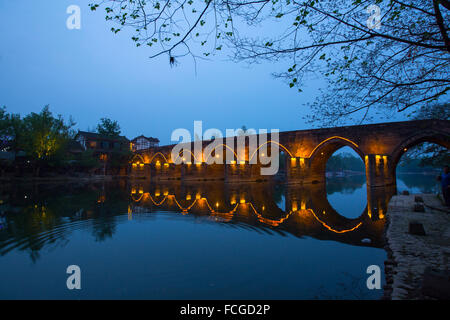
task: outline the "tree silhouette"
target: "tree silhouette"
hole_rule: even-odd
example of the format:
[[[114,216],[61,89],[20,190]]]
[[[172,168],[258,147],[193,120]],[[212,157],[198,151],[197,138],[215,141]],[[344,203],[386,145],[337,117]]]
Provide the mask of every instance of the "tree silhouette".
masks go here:
[[[102,135],[113,137],[118,137],[121,133],[121,129],[117,121],[114,121],[110,119],[106,118],[102,118],[97,126],[97,132]]]
[[[312,111],[306,120],[328,124],[336,124],[349,120],[362,122],[370,120],[374,115],[389,116],[396,112],[410,111],[436,101],[446,95],[449,89],[450,43],[448,33],[450,17],[450,0],[285,0],[162,0],[137,1],[133,0],[103,0],[89,5],[93,11],[102,6],[106,12],[106,20],[115,22],[119,27],[111,27],[112,32],[116,33],[129,26],[134,32],[132,39],[136,46],[145,46],[150,49],[152,58],[167,54],[171,66],[182,57],[205,58],[220,52],[225,45],[231,49],[235,61],[259,62],[263,60],[288,62],[286,71],[275,74],[301,93],[304,83],[319,72],[328,84],[313,103],[308,104]]]

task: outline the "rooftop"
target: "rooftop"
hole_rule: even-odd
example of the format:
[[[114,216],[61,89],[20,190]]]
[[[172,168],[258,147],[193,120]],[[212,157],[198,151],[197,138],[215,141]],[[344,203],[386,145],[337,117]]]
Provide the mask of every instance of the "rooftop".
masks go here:
[[[124,136],[108,136],[99,134],[94,132],[78,131],[76,137],[80,135],[82,135],[87,138],[91,139],[102,140],[113,141],[117,142],[118,141],[125,142],[129,142],[129,140]]]

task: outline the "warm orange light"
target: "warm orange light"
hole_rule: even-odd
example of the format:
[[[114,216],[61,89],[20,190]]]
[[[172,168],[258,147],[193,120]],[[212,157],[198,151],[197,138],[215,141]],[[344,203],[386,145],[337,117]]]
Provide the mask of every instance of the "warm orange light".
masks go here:
[[[191,195],[189,194],[187,195],[186,196],[186,200],[191,200]]]
[[[149,163],[151,163],[155,157],[159,155],[163,158],[165,162],[168,162],[167,157],[166,159],[165,155],[160,152],[158,152],[152,156],[148,162]]]
[[[240,162],[241,165],[244,165],[245,163],[244,159],[243,161],[242,159]]]
[[[298,202],[294,201],[292,203],[292,211],[297,211],[298,210],[297,203]]]
[[[338,230],[334,229],[318,218],[312,209],[308,209],[317,221],[319,221],[324,227],[333,232],[336,233],[342,234],[343,233],[351,232],[359,228],[362,224],[362,222],[360,222],[355,226],[353,228],[342,230]]]
[[[245,198],[241,198],[240,201],[241,204],[245,204],[246,203]]]
[[[160,192],[158,191],[155,192],[155,197],[159,197],[160,196]]]
[[[237,163],[235,162],[237,161],[233,160],[229,162],[231,163],[230,164],[234,165]]]
[[[219,144],[221,145],[217,145],[214,149],[214,152],[217,152],[216,149],[222,146],[223,146],[231,151],[236,157],[236,158],[238,157],[235,151],[227,145],[225,144]],[[209,153],[205,160],[206,163],[207,161],[207,164],[209,159],[212,155],[212,151],[211,153]],[[217,153],[216,158],[218,158],[221,156],[218,154]]]
[[[199,200],[201,199],[201,194],[196,194],[196,199]]]
[[[251,156],[249,154],[249,161],[251,161],[255,155],[257,151],[265,145],[271,143],[272,145],[272,143],[277,145],[286,151],[291,157],[293,156],[291,152],[283,145],[275,141],[270,140],[260,145],[259,146],[253,153]]]
[[[338,136],[332,136],[334,137],[330,137],[324,140],[315,147],[310,154],[309,157],[311,157],[314,153],[321,145],[330,140],[335,139],[340,139],[348,142],[355,146],[356,148],[360,148],[359,147],[357,144],[350,140],[346,138]],[[321,154],[323,155],[323,151]]]

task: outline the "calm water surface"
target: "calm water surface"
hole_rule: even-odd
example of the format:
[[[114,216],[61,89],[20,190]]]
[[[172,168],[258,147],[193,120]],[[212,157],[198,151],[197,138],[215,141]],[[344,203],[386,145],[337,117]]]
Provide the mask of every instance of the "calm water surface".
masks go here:
[[[237,184],[209,183],[197,184],[132,182],[126,181],[84,184],[41,184],[1,185],[0,190],[0,299],[30,298],[35,299],[314,299],[379,299],[383,290],[368,290],[365,285],[367,277],[366,268],[374,264],[383,268],[386,254],[383,248],[383,234],[387,202],[394,191],[385,189],[368,193],[363,176],[329,179],[327,185],[313,185],[308,187],[264,184]],[[432,177],[408,175],[405,179],[399,177],[399,190],[410,190],[416,192],[434,192],[436,185]],[[70,291],[66,286],[66,268],[70,265],[80,265],[82,276],[82,289]]]

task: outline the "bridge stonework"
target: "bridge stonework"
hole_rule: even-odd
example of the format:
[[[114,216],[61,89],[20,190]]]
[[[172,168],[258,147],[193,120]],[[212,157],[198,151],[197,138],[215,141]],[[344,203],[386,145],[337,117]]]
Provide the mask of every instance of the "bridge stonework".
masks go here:
[[[365,162],[367,187],[391,186],[396,184],[396,167],[402,155],[410,148],[423,142],[435,143],[450,149],[450,120],[419,120],[414,121],[397,122],[294,131],[279,132],[279,140],[276,144],[280,152],[284,153],[281,173],[288,183],[298,183],[302,184],[324,182],[327,161],[335,151],[345,146],[352,148],[361,158]],[[202,150],[209,150],[199,155],[192,154],[181,164],[174,164],[176,159],[172,159],[171,154],[174,145],[164,146],[142,150],[135,153],[130,163],[130,176],[137,178],[148,178],[154,180],[177,180],[196,181],[223,180],[229,182],[236,182],[269,180],[274,177],[261,175],[260,170],[264,165],[259,162],[250,164],[253,155],[248,145],[251,137],[246,136],[245,150],[236,151],[230,163],[222,164],[206,164],[205,159],[214,155],[211,148],[207,148],[211,141],[202,141]],[[223,145],[218,145],[216,150],[222,150],[229,160],[229,150]],[[269,155],[271,141],[269,136],[266,144]],[[232,138],[234,145],[237,146],[237,138]],[[194,151],[194,143],[191,143],[191,150]]]

